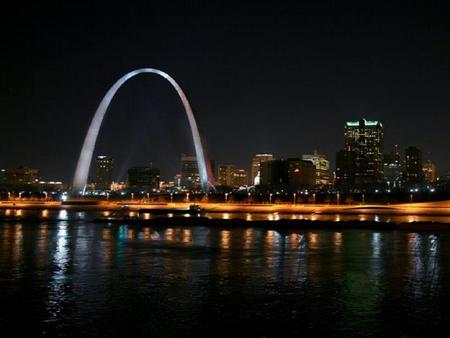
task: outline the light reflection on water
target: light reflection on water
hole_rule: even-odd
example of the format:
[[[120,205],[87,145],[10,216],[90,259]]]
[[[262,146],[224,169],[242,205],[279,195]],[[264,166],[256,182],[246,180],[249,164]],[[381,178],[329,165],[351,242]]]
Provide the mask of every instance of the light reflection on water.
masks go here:
[[[201,216],[213,219],[239,219],[249,221],[265,220],[272,221],[277,221],[282,219],[291,220],[301,220],[324,221],[340,222],[359,221],[390,222],[408,223],[417,222],[433,222],[450,223],[450,216],[440,215],[421,215],[380,213],[376,214],[371,211],[367,213],[360,213],[364,211],[363,209],[358,213],[332,214],[322,213],[294,213],[272,212],[209,212],[201,213]],[[0,217],[11,218],[9,217],[22,218],[37,216],[43,219],[68,220],[85,220],[89,221],[96,218],[121,217],[127,216],[133,218],[138,217],[145,220],[161,217],[166,217],[170,218],[176,216],[172,213],[153,215],[150,213],[139,213],[135,211],[130,211],[126,214],[112,212],[108,210],[98,211],[75,211],[68,209],[56,210],[46,209],[41,211],[37,211],[24,209],[0,209]],[[185,213],[176,217],[192,217],[192,214]]]
[[[258,228],[154,227],[136,227],[128,225],[99,225],[80,222],[63,221],[55,223],[23,224],[0,224],[0,290],[0,304],[15,304],[24,310],[20,314],[9,311],[0,311],[0,323],[19,323],[30,306],[38,313],[29,320],[39,329],[66,336],[70,330],[77,329],[80,322],[91,322],[95,319],[97,324],[86,328],[91,335],[110,334],[125,322],[144,331],[150,321],[154,336],[180,336],[187,324],[196,335],[220,324],[225,325],[224,333],[231,334],[228,328],[236,326],[239,319],[247,318],[247,325],[255,335],[276,335],[267,319],[276,320],[282,327],[295,331],[299,327],[322,327],[326,333],[341,335],[357,335],[371,330],[375,335],[397,334],[406,335],[422,333],[441,324],[437,318],[444,318],[448,311],[444,300],[450,298],[450,289],[446,282],[450,276],[450,233],[355,230],[276,231]],[[117,313],[123,315],[123,321],[108,320]],[[19,297],[24,292],[31,292],[31,297]],[[211,326],[205,328],[206,317]],[[394,323],[389,326],[383,325],[387,321]],[[417,327],[411,328],[411,319]],[[169,313],[171,321],[169,326],[167,319]]]
[[[66,294],[65,290],[67,278],[67,268],[69,261],[68,252],[69,254],[68,241],[68,226],[66,222],[61,222],[58,226],[56,236],[56,249],[54,252],[53,259],[54,271],[49,282],[49,291],[47,303],[47,310],[49,313],[49,320],[51,321],[57,319],[63,310],[65,303]]]

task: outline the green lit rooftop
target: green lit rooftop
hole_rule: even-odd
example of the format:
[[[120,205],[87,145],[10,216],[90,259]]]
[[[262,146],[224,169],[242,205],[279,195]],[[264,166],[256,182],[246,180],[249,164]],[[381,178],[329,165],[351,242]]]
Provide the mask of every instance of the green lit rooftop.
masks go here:
[[[355,121],[350,121],[346,122],[346,126],[352,127],[356,127],[360,125],[360,121],[363,121],[365,127],[366,126],[375,126],[380,125],[378,126],[383,127],[381,123],[382,122],[376,121],[367,120],[363,118],[363,119]]]

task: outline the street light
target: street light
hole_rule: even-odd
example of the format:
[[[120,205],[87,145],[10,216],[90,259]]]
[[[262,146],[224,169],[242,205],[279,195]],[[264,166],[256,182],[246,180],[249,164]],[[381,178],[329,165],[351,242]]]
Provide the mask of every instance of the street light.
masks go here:
[[[250,198],[251,194],[252,193],[248,192],[248,204],[250,204]]]
[[[366,195],[362,194],[362,202],[364,205],[365,201],[365,196]]]
[[[317,203],[316,202],[316,195],[317,194],[313,193],[313,204]]]
[[[337,192],[337,205],[339,205],[339,199],[340,197],[339,192]]]
[[[190,200],[189,197],[189,193],[186,194],[187,202],[191,201]]]
[[[45,195],[45,199],[46,201],[48,197],[48,193],[45,191],[43,191],[43,194]]]
[[[147,193],[147,197],[148,203],[150,202],[149,195],[149,193]]]
[[[272,197],[273,193],[270,193],[269,196],[269,204],[273,203],[272,202]]]
[[[296,193],[293,193],[293,203],[295,206],[296,202]]]
[[[225,204],[227,201],[228,197],[228,193],[225,193]]]
[[[108,202],[109,200],[109,196],[110,196],[109,192],[106,192],[106,198]]]
[[[134,200],[134,193],[131,193],[131,199]]]
[[[170,193],[170,201],[172,204],[173,200],[173,193]]]

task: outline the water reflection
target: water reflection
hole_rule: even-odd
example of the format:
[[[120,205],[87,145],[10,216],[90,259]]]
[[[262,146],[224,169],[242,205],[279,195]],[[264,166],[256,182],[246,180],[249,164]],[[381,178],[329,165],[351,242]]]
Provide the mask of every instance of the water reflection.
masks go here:
[[[222,230],[220,233],[221,243],[221,248],[225,249],[229,249],[230,247],[230,231],[226,230]]]
[[[58,215],[58,219],[61,220],[67,220],[69,219],[67,210],[60,210]]]
[[[68,234],[67,228],[68,226],[66,222],[61,222],[58,228],[56,238],[56,249],[53,256],[54,271],[49,284],[49,293],[47,303],[47,311],[49,312],[50,320],[58,318],[63,310],[65,299],[66,301],[66,294],[65,289],[67,278],[67,267],[69,262]]]
[[[372,234],[372,246],[373,252],[372,256],[377,259],[380,255],[381,251],[381,242],[380,237],[381,237],[380,233],[376,232]]]
[[[410,337],[408,321],[446,314],[445,303],[438,300],[449,298],[450,292],[445,283],[449,274],[450,234],[444,233],[358,230],[314,231],[289,230],[277,231],[258,228],[182,227],[141,227],[123,224],[101,226],[80,222],[45,222],[34,225],[0,224],[0,289],[8,291],[0,293],[0,302],[15,301],[22,308],[35,307],[46,323],[63,323],[72,328],[97,316],[109,319],[113,312],[135,327],[143,324],[134,317],[140,312],[160,336],[177,336],[166,329],[194,319],[210,318],[215,325],[222,321],[228,325],[235,324],[228,313],[238,313],[244,318],[257,318],[258,325],[249,319],[254,331],[264,326],[268,318],[286,327],[293,328],[324,325],[317,317],[323,318],[336,336],[352,336],[369,330],[378,336],[387,336],[385,323],[395,316],[395,323],[402,323],[393,332]],[[99,321],[102,331],[117,324],[109,320],[106,326]],[[18,323],[22,318],[9,318],[7,313],[5,319]],[[33,297],[17,297],[31,291]],[[170,313],[170,326],[167,318]]]
[[[174,231],[173,230],[172,228],[167,228],[164,235],[166,240],[171,241],[174,239],[173,236]]]

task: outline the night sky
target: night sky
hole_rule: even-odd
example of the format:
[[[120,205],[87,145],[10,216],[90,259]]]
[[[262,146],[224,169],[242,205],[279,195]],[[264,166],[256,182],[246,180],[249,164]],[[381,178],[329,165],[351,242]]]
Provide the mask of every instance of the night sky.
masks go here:
[[[388,1],[291,2],[169,1],[165,4],[148,1],[143,5],[136,2],[82,4],[68,1],[35,2],[29,6],[22,2],[2,11],[1,25],[0,128],[0,167],[30,166],[40,168],[43,179],[71,181],[86,130],[101,99],[108,89],[120,76],[136,68],[153,67],[166,71],[176,79],[190,99],[208,148],[209,156],[218,163],[232,163],[249,168],[252,155],[258,152],[272,152],[277,157],[297,157],[317,149],[334,161],[335,152],[343,147],[343,128],[345,121],[362,117],[382,121],[385,128],[385,150],[398,143],[403,148],[412,144],[421,148],[425,158],[435,160],[440,174],[450,169],[449,143],[450,105],[450,24],[448,9],[431,2],[394,2]],[[182,106],[175,92],[167,82],[153,75],[145,74],[135,78],[126,84],[115,98],[104,123],[95,154],[112,155],[116,161],[116,178],[124,178],[127,167],[152,163],[162,169],[163,176],[168,178],[179,171],[180,153],[193,153],[193,146]]]

